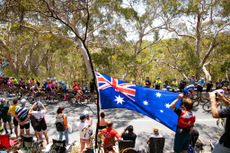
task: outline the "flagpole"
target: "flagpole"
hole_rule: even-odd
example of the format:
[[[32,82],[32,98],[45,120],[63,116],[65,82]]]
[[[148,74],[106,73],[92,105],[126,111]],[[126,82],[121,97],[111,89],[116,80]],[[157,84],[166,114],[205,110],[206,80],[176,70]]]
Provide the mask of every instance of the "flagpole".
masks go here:
[[[87,56],[86,63],[87,61],[90,65],[92,76],[93,76],[94,86],[97,87],[97,81],[96,76],[94,71],[94,67],[92,61],[89,51],[85,43],[81,41],[81,45],[83,45],[85,51]],[[97,106],[97,121],[98,119],[96,127],[95,140],[95,148],[98,148],[97,144],[97,140],[98,130],[100,119],[100,114],[99,99],[99,94],[98,90],[96,90],[97,100],[96,102]]]

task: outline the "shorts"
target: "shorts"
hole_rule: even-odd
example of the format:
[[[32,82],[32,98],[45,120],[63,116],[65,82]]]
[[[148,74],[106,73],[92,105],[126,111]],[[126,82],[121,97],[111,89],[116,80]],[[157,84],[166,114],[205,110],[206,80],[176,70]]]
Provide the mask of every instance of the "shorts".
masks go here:
[[[28,124],[20,125],[20,129],[29,129],[30,127],[30,123],[26,123]]]
[[[38,125],[34,127],[35,131],[39,132],[44,131],[48,130],[47,129],[47,126],[45,121],[43,118],[38,124]]]
[[[15,118],[14,116],[13,121],[14,126],[18,126],[18,122]]]
[[[9,115],[5,115],[7,116],[2,116],[2,119],[4,123],[9,122],[11,122],[11,116]]]
[[[187,150],[189,145],[190,138],[190,135],[189,130],[185,130],[181,129],[178,128],[176,132],[175,138],[174,141],[174,151],[175,153],[179,153],[183,151],[184,150],[188,151]]]

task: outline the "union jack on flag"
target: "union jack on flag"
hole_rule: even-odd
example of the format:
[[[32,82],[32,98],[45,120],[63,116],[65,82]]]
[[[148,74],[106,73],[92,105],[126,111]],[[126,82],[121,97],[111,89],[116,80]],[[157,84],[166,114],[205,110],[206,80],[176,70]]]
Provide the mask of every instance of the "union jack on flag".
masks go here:
[[[106,77],[106,76],[99,73],[96,73],[97,77],[97,81],[99,85],[98,89],[100,90],[104,90],[108,88],[112,88],[117,92],[119,92],[124,95],[128,98],[134,102],[135,100],[131,97],[135,97],[136,91],[133,87],[137,86],[136,85],[129,83],[124,82],[112,77]]]
[[[100,105],[101,109],[120,108],[124,108],[141,113],[165,125],[174,131],[176,130],[178,117],[173,110],[170,109],[170,103],[178,97],[178,93],[174,93],[166,91],[159,90],[155,90],[150,88],[146,88],[129,83],[117,79],[100,73],[96,73],[97,83],[97,88],[99,93]]]

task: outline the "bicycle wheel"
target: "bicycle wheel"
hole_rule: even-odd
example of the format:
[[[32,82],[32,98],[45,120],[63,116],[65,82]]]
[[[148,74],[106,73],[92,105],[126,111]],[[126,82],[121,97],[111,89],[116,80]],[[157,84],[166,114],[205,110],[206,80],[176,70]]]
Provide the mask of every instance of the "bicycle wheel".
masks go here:
[[[209,101],[208,101],[204,103],[202,107],[205,112],[210,112],[211,110],[211,105]]]
[[[130,148],[127,148],[123,150],[122,149],[122,153],[137,153],[139,152],[134,149],[135,148],[128,147]]]
[[[199,99],[194,99],[193,104],[193,108],[194,108],[198,107],[200,102]]]

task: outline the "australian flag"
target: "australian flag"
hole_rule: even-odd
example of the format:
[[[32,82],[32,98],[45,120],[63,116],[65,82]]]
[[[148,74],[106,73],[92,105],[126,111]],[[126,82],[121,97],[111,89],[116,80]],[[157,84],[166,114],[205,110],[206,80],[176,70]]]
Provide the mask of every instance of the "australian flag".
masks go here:
[[[176,93],[160,90],[156,90],[139,86],[119,80],[115,78],[100,74],[101,73],[96,73],[98,92],[99,90],[100,104],[102,109],[117,108],[124,108],[138,112],[147,116],[163,124],[172,130],[176,131],[178,121],[178,117],[174,111],[169,107],[171,102],[175,100],[178,96],[178,93]],[[180,106],[179,102],[177,106]]]

